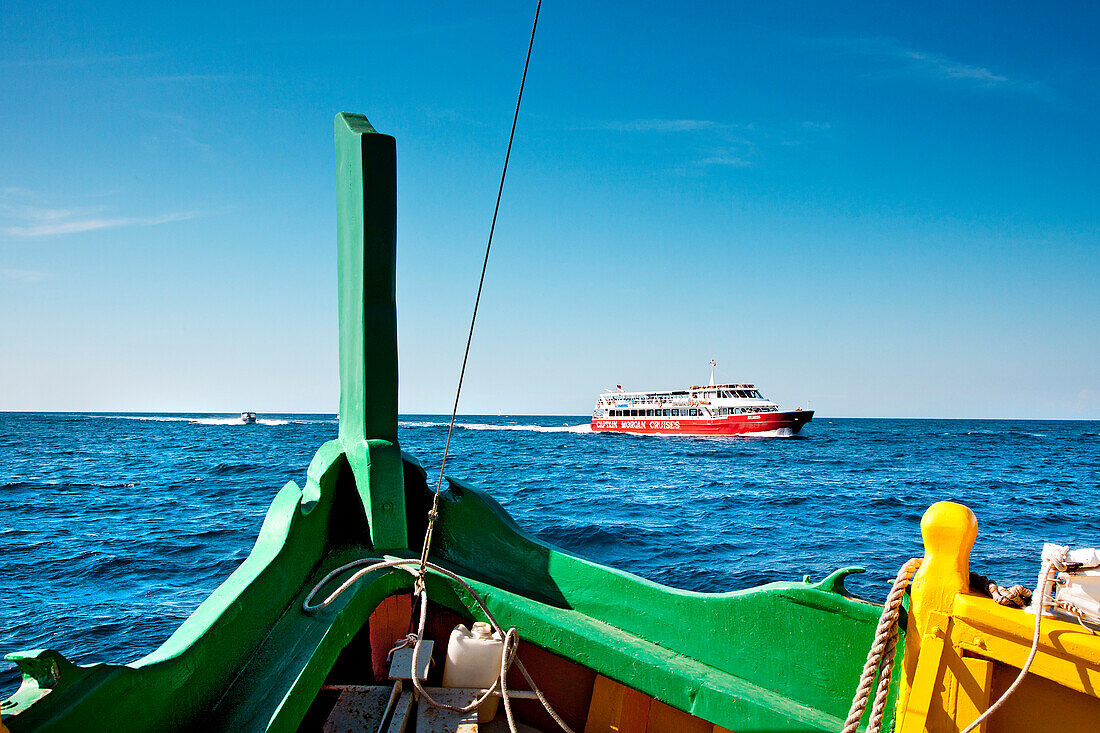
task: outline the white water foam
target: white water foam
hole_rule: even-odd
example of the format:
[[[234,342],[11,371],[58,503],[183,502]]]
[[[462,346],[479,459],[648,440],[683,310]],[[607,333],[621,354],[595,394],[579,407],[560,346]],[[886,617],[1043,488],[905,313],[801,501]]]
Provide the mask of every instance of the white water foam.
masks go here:
[[[114,415],[98,416],[92,417],[112,419],[122,419],[144,421],[169,422],[185,422],[198,425],[216,426],[221,425],[238,425],[242,426],[247,424],[240,418],[200,418],[176,416],[144,416]],[[256,424],[268,426],[278,426],[287,425],[293,422],[297,424],[309,424],[329,421],[321,421],[311,420],[299,421],[268,419],[257,419]]]
[[[773,430],[755,432],[743,434],[743,437],[792,437],[794,433],[791,428],[778,428]]]
[[[592,433],[590,424],[586,424],[566,426],[516,425],[507,425],[476,423],[464,423],[456,422],[454,426],[472,430],[523,431],[546,433],[564,433],[583,434]],[[448,427],[448,422],[399,421],[399,426],[406,427]]]

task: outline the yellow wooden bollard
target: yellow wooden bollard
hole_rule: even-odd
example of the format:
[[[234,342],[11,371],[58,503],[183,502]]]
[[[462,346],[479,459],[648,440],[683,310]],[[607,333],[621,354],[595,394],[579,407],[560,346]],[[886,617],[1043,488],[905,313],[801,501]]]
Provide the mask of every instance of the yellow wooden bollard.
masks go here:
[[[945,665],[946,658],[954,653],[948,638],[956,595],[969,591],[969,556],[977,535],[978,524],[974,513],[966,506],[951,502],[937,502],[926,511],[920,524],[925,547],[925,557],[913,580],[897,709],[897,730],[901,733],[926,730],[954,730],[944,711],[954,709],[954,700],[943,700],[942,695],[958,688],[950,679],[952,664]]]

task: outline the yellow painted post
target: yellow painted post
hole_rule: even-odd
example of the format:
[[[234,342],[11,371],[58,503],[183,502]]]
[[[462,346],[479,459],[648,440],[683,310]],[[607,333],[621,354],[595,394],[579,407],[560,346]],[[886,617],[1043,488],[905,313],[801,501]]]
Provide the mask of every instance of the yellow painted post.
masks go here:
[[[946,723],[948,716],[945,711],[944,696],[953,697],[956,684],[946,661],[949,655],[956,655],[947,639],[956,596],[969,589],[969,555],[977,535],[977,519],[968,507],[953,502],[937,502],[926,511],[920,523],[926,556],[913,579],[897,708],[897,731],[934,730]],[[918,663],[922,671],[918,679]],[[926,651],[929,658],[921,660]],[[910,698],[915,705],[910,710]]]
[[[989,707],[992,682],[993,662],[981,658],[967,657],[961,660],[966,670],[965,676],[961,676],[954,716],[957,725],[966,725],[975,720]],[[973,733],[986,733],[986,725],[988,721],[983,721]]]

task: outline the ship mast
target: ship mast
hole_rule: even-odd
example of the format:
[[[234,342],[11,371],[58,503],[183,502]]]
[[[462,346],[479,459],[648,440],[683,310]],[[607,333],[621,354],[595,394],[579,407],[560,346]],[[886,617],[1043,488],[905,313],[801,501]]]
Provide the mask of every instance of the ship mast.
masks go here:
[[[717,365],[714,360],[710,360],[711,373],[710,376],[709,386],[715,386],[715,379],[714,375]]]

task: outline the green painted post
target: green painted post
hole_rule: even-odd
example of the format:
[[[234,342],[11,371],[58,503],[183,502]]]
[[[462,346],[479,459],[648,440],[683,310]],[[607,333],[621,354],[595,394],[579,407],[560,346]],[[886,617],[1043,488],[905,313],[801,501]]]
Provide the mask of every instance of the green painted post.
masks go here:
[[[398,549],[407,547],[402,467],[397,437],[397,398],[398,376],[395,289],[396,252],[396,149],[394,137],[377,133],[363,115],[339,113],[334,120],[337,174],[337,212],[340,379],[341,383],[339,436],[350,463],[369,523],[372,543],[376,549]]]

